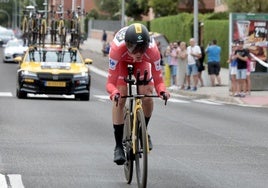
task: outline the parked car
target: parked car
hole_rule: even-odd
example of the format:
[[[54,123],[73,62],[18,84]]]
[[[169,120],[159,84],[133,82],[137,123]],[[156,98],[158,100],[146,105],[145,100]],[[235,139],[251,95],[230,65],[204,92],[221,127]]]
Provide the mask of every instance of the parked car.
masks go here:
[[[90,98],[90,91],[91,77],[89,67],[88,65],[92,63],[92,60],[88,58],[83,60],[81,53],[77,48],[69,47],[62,47],[58,45],[45,44],[45,45],[29,47],[25,54],[23,58],[18,56],[15,60],[19,62],[19,69],[17,72],[17,84],[16,93],[18,98],[26,98],[28,93],[37,94],[54,94],[59,95],[63,94],[68,95],[75,95],[75,98],[78,99],[88,101]]]
[[[164,35],[160,33],[154,32],[150,32],[150,34],[155,40],[160,42],[161,53],[164,54],[164,51],[165,53],[167,47],[169,44],[169,42],[165,35]]]
[[[9,40],[4,46],[3,62],[14,62],[14,58],[16,58],[18,56],[23,56],[27,49],[27,47],[23,45],[23,40],[19,39],[11,39],[13,40]]]
[[[8,41],[15,38],[15,35],[13,31],[14,30],[8,29],[1,27],[0,32],[0,44],[2,47],[5,43],[6,45]]]

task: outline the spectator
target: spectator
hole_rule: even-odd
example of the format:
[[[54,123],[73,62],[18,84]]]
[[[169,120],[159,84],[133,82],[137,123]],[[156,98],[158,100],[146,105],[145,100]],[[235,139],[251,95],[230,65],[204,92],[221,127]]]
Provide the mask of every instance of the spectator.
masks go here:
[[[215,38],[212,42],[212,44],[209,44],[207,48],[206,47],[206,52],[208,56],[208,73],[210,77],[211,85],[214,86],[217,84],[215,84],[215,80],[216,78],[218,83],[217,85],[220,86],[221,84],[221,79],[219,74],[220,72],[220,61],[221,47],[217,45],[217,41]]]
[[[187,47],[187,52],[188,56],[187,61],[187,83],[188,85],[186,89],[189,90],[191,89],[191,82],[190,77],[193,76],[193,82],[194,80],[192,91],[196,91],[197,90],[198,76],[198,69],[196,64],[196,60],[198,60],[201,56],[201,50],[199,46],[195,44],[195,42],[194,38],[191,38],[190,41],[190,46]]]
[[[251,58],[250,57],[247,61],[247,66],[246,81],[246,93],[244,94],[249,95],[250,95],[251,91],[251,81],[250,76],[252,69],[252,63],[253,63]]]
[[[162,68],[162,73],[164,78],[165,72],[164,65],[165,67],[165,65],[162,53],[161,45],[160,41],[156,41],[155,39],[160,55],[161,60],[160,58],[160,64]]]
[[[183,40],[180,44],[180,50],[178,54],[178,74],[177,72],[178,78],[178,84],[180,87],[180,89],[184,89],[186,82],[187,63],[187,58],[188,54],[187,53],[187,49],[186,42],[183,42]]]
[[[170,60],[171,58],[170,53],[171,55],[171,50],[173,47],[173,43],[169,43],[169,44],[166,49],[164,53],[165,58],[166,56],[166,61],[168,64],[169,66],[170,64]]]
[[[170,43],[169,46],[168,45],[164,53],[165,58],[165,62],[167,63],[169,70],[170,73],[171,56],[171,50],[173,47],[173,43]]]
[[[247,66],[247,62],[249,59],[249,54],[248,50],[243,48],[244,41],[240,40],[236,51],[235,52],[235,56],[237,63],[237,71],[236,78],[238,82],[237,87],[237,93],[233,96],[238,97],[245,97],[246,89],[246,82]]]
[[[236,44],[233,44],[232,47],[232,51],[230,56],[228,60],[230,73],[231,81],[231,96],[234,96],[236,93],[237,82],[236,80],[237,66],[237,62],[235,56],[235,52],[237,48]]]
[[[108,42],[107,41],[102,51],[103,52],[103,56],[105,56],[109,54],[110,48],[110,43]]]
[[[170,89],[176,89],[177,87],[177,74],[178,58],[178,51],[179,53],[178,43],[176,42],[173,43],[173,49],[172,47],[171,52],[170,57],[171,55],[170,68],[171,82],[171,86]]]
[[[204,85],[203,79],[202,77],[202,73],[205,69],[204,64],[205,54],[206,56],[203,46],[200,46],[201,52],[201,57],[199,58],[198,73],[198,81],[200,81],[200,86],[203,87]]]
[[[103,46],[102,47],[102,51],[106,51],[105,50],[107,43],[107,34],[105,30],[103,30],[102,38],[102,42]]]

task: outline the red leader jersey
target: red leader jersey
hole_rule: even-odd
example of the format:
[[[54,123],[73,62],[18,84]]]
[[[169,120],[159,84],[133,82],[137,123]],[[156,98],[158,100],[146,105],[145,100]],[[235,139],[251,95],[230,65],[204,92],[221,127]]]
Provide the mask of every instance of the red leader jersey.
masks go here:
[[[126,46],[124,38],[127,27],[125,27],[116,33],[116,34],[111,44],[109,55],[109,64],[108,77],[106,85],[106,89],[109,94],[111,99],[114,94],[120,93],[116,86],[122,85],[126,85],[126,82],[124,80],[128,75],[127,68],[128,64],[132,64],[134,68],[134,76],[139,71],[141,75],[141,79],[143,78],[143,74],[146,69],[148,71],[148,75],[147,79],[152,78],[154,79],[149,83],[150,85],[154,84],[156,92],[160,95],[160,92],[164,91],[165,93],[166,89],[165,84],[164,85],[162,74],[160,62],[161,58],[158,48],[153,38],[152,38],[150,42],[149,47],[143,55],[141,61],[135,62],[131,56],[130,56]]]

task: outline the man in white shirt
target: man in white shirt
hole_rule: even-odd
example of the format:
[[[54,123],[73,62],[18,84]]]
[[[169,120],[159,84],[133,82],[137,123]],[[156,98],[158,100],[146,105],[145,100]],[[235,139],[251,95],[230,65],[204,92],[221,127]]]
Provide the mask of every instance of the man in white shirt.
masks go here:
[[[187,83],[188,85],[186,89],[189,90],[191,89],[190,82],[190,77],[192,74],[193,78],[193,82],[194,80],[192,91],[196,91],[197,90],[198,76],[198,68],[196,64],[196,60],[198,60],[201,56],[201,50],[199,46],[195,44],[195,40],[196,39],[192,38],[190,40],[190,46],[187,47],[188,60],[187,69]]]

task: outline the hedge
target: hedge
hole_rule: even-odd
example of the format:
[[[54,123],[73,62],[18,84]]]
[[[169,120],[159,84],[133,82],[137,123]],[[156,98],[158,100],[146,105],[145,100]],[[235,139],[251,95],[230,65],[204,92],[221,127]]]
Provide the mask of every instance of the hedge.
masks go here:
[[[179,41],[185,41],[188,43],[189,39],[193,37],[193,25],[194,19],[193,14],[185,13],[181,13],[174,16],[162,17],[154,19],[149,22],[145,23],[148,27],[150,31],[157,32],[164,34],[170,42]],[[206,47],[209,42],[214,39],[217,39],[218,45],[222,47],[221,60],[221,67],[228,67],[227,61],[229,54],[228,49],[229,51],[228,45],[229,40],[228,34],[229,36],[229,21],[226,17],[226,13],[222,14],[218,14],[199,14],[199,22],[203,22],[203,38],[200,44]],[[223,16],[223,20],[220,20],[220,16]],[[217,20],[214,19],[217,18]]]

